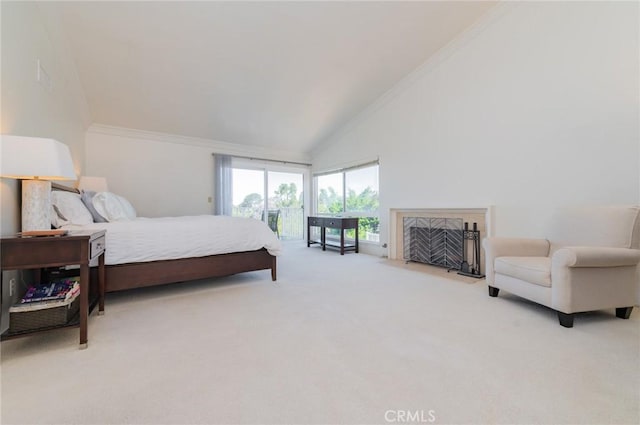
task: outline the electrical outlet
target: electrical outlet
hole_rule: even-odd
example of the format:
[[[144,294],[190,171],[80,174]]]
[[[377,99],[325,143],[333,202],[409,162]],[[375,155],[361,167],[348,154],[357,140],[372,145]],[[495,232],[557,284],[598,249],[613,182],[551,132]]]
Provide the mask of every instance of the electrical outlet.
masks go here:
[[[14,278],[9,280],[9,295],[13,297],[16,292],[17,288],[16,287],[16,279]]]
[[[208,197],[208,203],[212,203],[212,197]]]

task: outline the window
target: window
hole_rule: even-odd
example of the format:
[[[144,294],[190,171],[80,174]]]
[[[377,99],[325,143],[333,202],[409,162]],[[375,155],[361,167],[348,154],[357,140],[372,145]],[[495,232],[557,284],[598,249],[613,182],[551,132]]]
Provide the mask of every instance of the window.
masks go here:
[[[232,168],[232,190],[233,216],[250,217],[260,220],[267,221],[270,214],[276,214],[277,220],[270,224],[275,232],[283,239],[302,239],[304,230],[304,213],[303,209],[304,201],[304,173],[300,171],[271,171],[265,167],[257,169],[243,168],[241,164]]]
[[[250,169],[232,168],[232,180],[233,216],[248,217],[257,219],[261,219],[264,208],[264,170]]]
[[[317,211],[321,214],[336,214],[344,212],[343,179],[343,173],[318,176],[317,178],[318,196]]]
[[[379,234],[378,163],[347,169],[332,173],[316,175],[316,208],[318,214],[329,214],[355,216],[360,218],[359,223],[359,238],[366,241],[379,242]],[[347,237],[355,237],[354,231],[346,231]]]

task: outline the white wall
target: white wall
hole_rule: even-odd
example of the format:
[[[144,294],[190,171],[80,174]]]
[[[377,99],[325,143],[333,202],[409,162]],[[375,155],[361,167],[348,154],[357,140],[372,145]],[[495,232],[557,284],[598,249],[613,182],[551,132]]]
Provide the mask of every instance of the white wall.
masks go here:
[[[529,2],[500,4],[475,26],[441,51],[393,90],[313,152],[314,171],[319,171],[378,155],[380,160],[381,243],[388,242],[389,208],[478,207],[495,205],[495,235],[543,236],[545,222],[554,207],[565,204],[639,203],[639,28],[637,3],[579,2]]]
[[[1,104],[2,108],[0,133],[54,138],[68,145],[72,152],[76,173],[80,173],[84,165],[84,135],[90,119],[81,84],[68,49],[67,41],[62,34],[57,19],[46,4],[37,5],[32,2],[1,2]],[[0,231],[2,235],[14,234],[20,229],[19,184],[15,180],[1,179],[1,210]],[[52,80],[52,89],[48,90],[36,81],[38,58]]]
[[[54,138],[68,145],[72,153],[76,172],[80,173],[84,165],[84,134],[90,119],[81,84],[73,61],[69,55],[68,46],[55,17],[47,5],[37,5],[31,2],[1,2],[0,7],[1,31],[0,35],[1,45],[1,107],[0,134],[11,134]],[[4,236],[14,234],[20,230],[20,186],[17,180],[2,178],[0,182],[0,234]],[[9,286],[5,284],[2,288],[2,305],[0,319],[0,334],[8,328],[9,308],[19,294],[9,294]],[[36,81],[38,58],[52,80],[52,88],[48,90]],[[16,271],[4,271],[3,281],[18,277]]]
[[[207,214],[213,213],[213,204],[208,201],[213,195],[213,153],[221,153],[308,162],[309,158],[302,154],[286,152],[268,151],[255,147],[247,147],[216,141],[97,125],[92,125],[87,133],[86,142],[86,175],[106,177],[110,191],[122,195],[131,201],[140,216],[150,217]]]

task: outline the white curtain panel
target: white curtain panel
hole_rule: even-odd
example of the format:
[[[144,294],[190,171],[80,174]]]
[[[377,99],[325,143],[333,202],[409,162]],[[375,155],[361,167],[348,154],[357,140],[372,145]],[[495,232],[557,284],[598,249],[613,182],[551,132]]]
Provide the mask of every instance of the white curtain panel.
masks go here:
[[[232,215],[232,157],[227,155],[214,154],[214,215]]]

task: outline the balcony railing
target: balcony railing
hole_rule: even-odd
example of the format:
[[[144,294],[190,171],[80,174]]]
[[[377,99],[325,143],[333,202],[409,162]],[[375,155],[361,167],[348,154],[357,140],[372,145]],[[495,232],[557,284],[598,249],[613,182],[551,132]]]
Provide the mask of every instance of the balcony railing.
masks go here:
[[[304,213],[302,208],[298,207],[285,207],[283,208],[279,208],[280,212],[278,223],[279,234],[281,239],[303,239],[304,231]],[[232,215],[236,216],[253,218],[264,221],[263,209],[259,208],[253,208],[235,207],[234,205]]]

